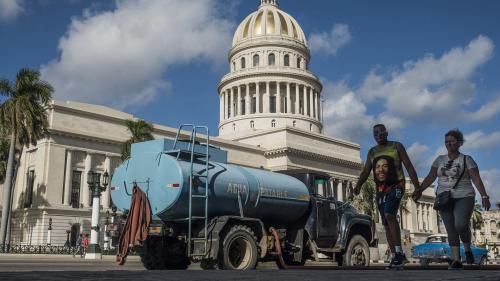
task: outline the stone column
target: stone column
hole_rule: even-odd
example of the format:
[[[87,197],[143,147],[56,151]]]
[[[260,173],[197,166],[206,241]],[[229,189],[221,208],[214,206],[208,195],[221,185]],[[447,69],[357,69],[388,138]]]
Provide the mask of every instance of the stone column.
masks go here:
[[[91,154],[87,152],[85,162],[84,174],[83,179],[82,190],[81,194],[82,200],[79,201],[83,203],[83,207],[89,207],[90,205],[90,191],[88,183],[88,173],[91,169],[92,163],[92,156]]]
[[[72,152],[71,150],[67,150],[66,156],[67,154],[66,161],[65,173],[64,192],[64,197],[63,204],[68,207],[71,203],[71,197],[72,177]]]
[[[220,101],[219,102],[219,115],[220,121],[221,123],[224,119],[224,101],[223,92],[222,90],[219,94]]]
[[[109,186],[103,191],[102,196],[103,194],[102,201],[102,205],[104,209],[109,209],[110,207],[110,186]],[[110,156],[106,156],[104,164],[105,170],[106,171],[109,173],[107,174],[111,173],[111,160]]]
[[[304,115],[306,116],[310,115],[309,106],[309,100],[310,94],[309,96],[308,86],[307,88],[304,84],[304,94],[303,92],[304,100]]]
[[[246,85],[246,90],[245,107],[245,115],[251,114],[251,101],[250,90],[250,86],[248,82]]]
[[[261,105],[260,87],[259,82],[256,82],[256,113],[260,113],[261,112],[261,108],[260,103]]]
[[[238,116],[242,115],[242,108],[241,101],[242,97],[241,92],[241,85],[238,85],[237,88],[237,101],[236,105],[238,110]]]
[[[313,97],[315,94],[314,90],[315,89],[311,88],[309,90],[310,103],[309,104],[309,114],[310,112],[309,116],[313,117]]]
[[[290,88],[290,84],[288,81],[286,84],[286,96],[287,94],[286,100],[287,98],[286,113],[288,114],[292,113],[292,106],[291,99]]]
[[[316,101],[317,107],[316,111],[317,115],[317,120],[321,121],[321,102],[320,93],[318,92],[314,95],[316,95]]]
[[[227,89],[223,91],[224,95],[224,119],[228,119],[229,117],[229,102],[228,98],[229,94],[228,95],[228,91]]]
[[[269,113],[270,111],[270,96],[271,98],[270,91],[270,83],[268,80],[266,83],[266,91],[263,98],[263,106],[264,108],[263,113]]]
[[[229,90],[230,100],[230,104],[231,102],[230,106],[231,108],[230,113],[230,117],[234,117],[236,116],[235,111],[234,93],[232,86]]]
[[[311,117],[316,118],[317,116],[316,112],[317,108],[316,103],[316,94],[313,94],[312,97],[312,106],[313,110],[311,114]]]
[[[343,182],[342,180],[338,180],[337,188],[337,192],[338,198],[337,200],[342,202],[344,201]]]
[[[295,114],[300,114],[300,105],[299,88],[299,84],[295,84],[296,93],[295,96],[296,97],[295,104]]]
[[[280,82],[276,82],[276,89],[277,93],[276,100],[276,111],[277,113],[281,113],[282,111],[281,104],[282,106],[282,100],[280,88]]]

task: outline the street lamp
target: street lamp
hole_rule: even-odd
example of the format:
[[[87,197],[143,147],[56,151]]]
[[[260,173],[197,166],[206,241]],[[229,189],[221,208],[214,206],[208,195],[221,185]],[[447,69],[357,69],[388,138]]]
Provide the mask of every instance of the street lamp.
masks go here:
[[[86,253],[85,259],[101,259],[102,257],[101,249],[100,249],[98,241],[99,235],[99,221],[100,199],[101,193],[106,190],[108,183],[109,179],[109,175],[107,171],[103,174],[103,182],[101,187],[100,182],[100,175],[90,170],[87,175],[87,182],[92,193],[92,209],[91,232],[91,240]]]
[[[50,246],[51,244],[51,239],[52,223],[52,218],[49,218],[49,222],[47,236],[47,246]]]

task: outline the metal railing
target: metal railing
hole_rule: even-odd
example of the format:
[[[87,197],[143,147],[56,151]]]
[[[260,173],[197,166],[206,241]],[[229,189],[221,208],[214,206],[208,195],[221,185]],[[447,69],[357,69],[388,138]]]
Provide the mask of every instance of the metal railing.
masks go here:
[[[12,244],[7,244],[4,249],[0,246],[0,253],[9,254],[42,254],[65,255],[81,255],[81,251],[84,247],[78,247],[72,246],[70,247],[62,245],[34,245]],[[116,248],[113,249],[105,250],[101,251],[103,255],[116,255]],[[140,248],[134,247],[130,249],[129,255],[138,255]]]

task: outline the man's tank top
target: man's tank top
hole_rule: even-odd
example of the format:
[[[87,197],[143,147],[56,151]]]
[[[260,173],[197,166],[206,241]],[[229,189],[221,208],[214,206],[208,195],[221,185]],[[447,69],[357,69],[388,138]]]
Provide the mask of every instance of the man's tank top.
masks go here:
[[[397,142],[389,141],[385,146],[378,146],[371,148],[368,154],[369,159],[366,161],[371,161],[372,165],[374,180],[377,185],[379,192],[385,192],[395,185],[399,185],[404,188],[405,179],[400,158],[397,149]]]

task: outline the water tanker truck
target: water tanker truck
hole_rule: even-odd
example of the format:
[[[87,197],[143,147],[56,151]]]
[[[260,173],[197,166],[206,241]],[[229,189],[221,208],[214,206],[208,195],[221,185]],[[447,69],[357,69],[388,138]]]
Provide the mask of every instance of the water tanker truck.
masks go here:
[[[328,179],[326,175],[307,173],[287,174],[228,164],[226,152],[209,144],[209,137],[204,138],[204,143],[197,143],[197,131],[204,129],[208,135],[208,128],[193,125],[189,139],[182,140],[181,127],[174,140],[164,139],[133,144],[130,157],[114,170],[111,183],[112,202],[124,213],[131,207],[132,187],[136,186],[146,193],[152,212],[152,218],[147,239],[139,251],[142,262],[147,269],[186,269],[191,262],[200,262],[202,268],[239,269],[254,269],[259,261],[275,260],[281,268],[304,265],[306,259],[318,260],[322,257],[333,259],[340,265],[356,266],[368,266],[370,259],[369,246],[376,243],[373,233],[374,228],[371,217],[357,212],[350,204],[337,201],[332,197],[325,197],[318,191]]]

